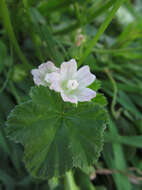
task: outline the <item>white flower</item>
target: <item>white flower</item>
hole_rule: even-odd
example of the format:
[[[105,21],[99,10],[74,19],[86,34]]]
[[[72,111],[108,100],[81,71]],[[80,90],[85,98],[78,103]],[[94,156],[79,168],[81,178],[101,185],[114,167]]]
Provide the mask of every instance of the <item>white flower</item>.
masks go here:
[[[33,69],[31,72],[31,73],[33,76],[34,83],[39,86],[40,85],[45,86],[49,86],[50,84],[50,80],[47,80],[47,77],[49,73],[55,72],[59,72],[59,69],[56,67],[55,67],[54,63],[53,63],[50,61],[47,62],[42,64],[37,68],[39,69]],[[46,75],[46,79],[45,81],[45,77]]]
[[[45,80],[49,81],[49,78],[51,83],[50,89],[52,89],[56,91],[61,93],[61,96],[65,102],[69,102],[77,104],[79,100],[80,102],[89,101],[96,96],[96,92],[86,87],[88,86],[96,79],[95,75],[91,74],[89,67],[90,66],[84,66],[77,71],[77,64],[75,60],[73,59],[71,59],[71,60],[67,62],[63,62],[61,65],[60,72],[54,72],[47,75],[46,74]]]

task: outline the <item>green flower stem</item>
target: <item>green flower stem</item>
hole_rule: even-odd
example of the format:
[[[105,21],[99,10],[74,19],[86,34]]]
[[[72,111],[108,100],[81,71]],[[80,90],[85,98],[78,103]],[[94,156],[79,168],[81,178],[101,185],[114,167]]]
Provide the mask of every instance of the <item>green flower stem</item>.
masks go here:
[[[103,24],[102,24],[94,38],[92,39],[88,45],[87,49],[85,51],[82,56],[80,60],[79,65],[80,66],[86,58],[91,52],[93,48],[96,44],[99,39],[106,29],[112,20],[115,14],[125,0],[117,0],[115,4],[114,5],[114,6],[110,12],[108,16],[105,20]]]
[[[76,184],[74,180],[73,174],[72,171],[68,171],[70,172],[66,172],[65,179],[65,190],[79,190],[79,189]]]
[[[21,50],[16,39],[13,29],[9,15],[8,10],[6,3],[6,1],[5,0],[1,0],[0,3],[0,12],[2,17],[3,23],[4,26],[7,31],[9,38],[15,48],[16,51],[18,56],[19,56],[19,58],[22,62],[26,66],[25,69],[28,70],[31,68],[30,65],[29,65],[27,60]]]
[[[86,25],[84,24],[88,24],[90,23],[96,18],[107,10],[114,4],[115,0],[110,0],[110,1],[106,3],[105,2],[103,6],[94,11],[95,12],[87,17],[86,22],[82,23],[78,22],[80,21],[75,22],[72,24],[62,29],[58,30],[57,30],[52,34],[58,35],[67,34],[65,33],[71,32],[76,29],[82,26],[81,25],[81,24]]]

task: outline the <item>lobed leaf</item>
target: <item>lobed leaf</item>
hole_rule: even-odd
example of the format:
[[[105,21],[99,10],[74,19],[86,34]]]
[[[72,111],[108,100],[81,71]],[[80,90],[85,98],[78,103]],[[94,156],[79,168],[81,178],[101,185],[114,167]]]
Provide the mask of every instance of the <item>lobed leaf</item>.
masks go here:
[[[99,156],[102,149],[103,143],[103,134],[106,124],[108,120],[106,111],[103,106],[93,103],[80,103],[77,107],[71,104],[66,103],[62,103],[60,96],[47,88],[43,87],[34,87],[31,91],[31,100],[27,102],[17,106],[15,108],[10,114],[8,118],[7,125],[7,132],[9,137],[17,142],[24,144],[25,148],[24,159],[26,166],[29,172],[31,172],[33,176],[44,178],[50,178],[54,176],[59,176],[63,175],[67,171],[75,167],[83,167],[94,164],[97,160]]]

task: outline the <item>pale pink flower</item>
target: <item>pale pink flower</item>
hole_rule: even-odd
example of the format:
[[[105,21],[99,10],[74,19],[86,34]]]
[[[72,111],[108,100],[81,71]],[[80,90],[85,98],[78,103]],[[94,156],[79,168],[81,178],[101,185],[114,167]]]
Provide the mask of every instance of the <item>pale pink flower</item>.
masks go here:
[[[95,79],[96,78],[94,74],[91,74],[89,66],[84,66],[77,71],[77,64],[75,60],[76,59],[71,59],[71,60],[67,62],[63,62],[61,65],[60,72],[55,72],[48,74],[45,78],[45,80],[49,81],[49,78],[51,83],[50,88],[56,91],[61,93],[61,95],[62,99],[66,102],[69,102],[77,104],[79,100],[79,102],[89,101],[96,96],[96,92],[86,87],[89,86]]]
[[[59,72],[59,69],[56,67],[55,67],[54,63],[53,63],[50,61],[47,62],[42,64],[37,68],[39,69],[32,69],[31,73],[33,76],[34,83],[39,86],[40,85],[44,86],[48,86],[50,85],[50,81],[48,80],[47,79],[48,74],[54,72]],[[46,81],[45,79],[46,76]]]

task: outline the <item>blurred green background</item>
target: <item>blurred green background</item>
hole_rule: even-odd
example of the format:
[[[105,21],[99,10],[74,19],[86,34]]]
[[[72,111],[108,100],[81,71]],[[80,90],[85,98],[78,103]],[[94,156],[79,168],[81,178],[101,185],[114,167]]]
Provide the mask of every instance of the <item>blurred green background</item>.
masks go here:
[[[101,82],[101,91],[106,97],[108,102],[107,106],[110,116],[110,124],[106,130],[104,138],[104,148],[97,165],[85,172],[74,170],[74,180],[80,190],[142,190],[142,95],[142,0],[120,0],[120,7],[107,27],[105,24],[109,14],[115,5],[117,0],[37,0],[0,0],[0,189],[13,190],[39,190],[48,190],[66,189],[64,185],[64,179],[38,180],[33,178],[28,174],[22,161],[23,151],[23,147],[19,144],[15,144],[6,137],[5,128],[5,122],[8,115],[11,110],[15,105],[23,102],[28,99],[28,94],[30,87],[34,85],[30,71],[31,69],[36,67],[47,60],[51,60],[58,66],[62,61],[74,58],[79,62],[79,66],[87,64],[90,66],[91,70]],[[102,31],[104,24],[106,28],[105,32]],[[101,101],[106,103],[106,100],[102,97]]]

